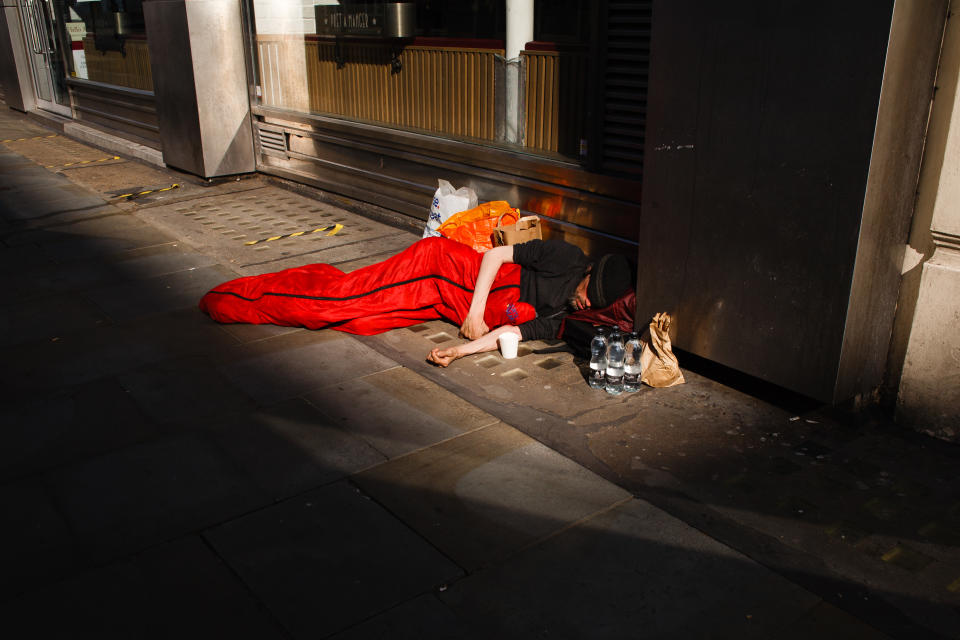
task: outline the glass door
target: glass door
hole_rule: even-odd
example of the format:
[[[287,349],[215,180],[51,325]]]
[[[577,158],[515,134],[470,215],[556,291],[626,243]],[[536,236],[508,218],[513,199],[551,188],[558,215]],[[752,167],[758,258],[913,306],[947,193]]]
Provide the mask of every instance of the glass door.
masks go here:
[[[49,0],[18,0],[22,19],[26,46],[33,76],[38,107],[66,116],[72,116],[66,84],[66,74],[63,57],[58,42],[56,16]]]

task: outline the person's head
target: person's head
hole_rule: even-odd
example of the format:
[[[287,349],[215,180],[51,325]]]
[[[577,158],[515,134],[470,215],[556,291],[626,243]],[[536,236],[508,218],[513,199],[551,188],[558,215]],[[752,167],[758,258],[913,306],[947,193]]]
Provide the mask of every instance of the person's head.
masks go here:
[[[628,260],[620,254],[606,254],[593,264],[584,278],[580,282],[570,300],[570,305],[576,310],[592,307],[598,309],[607,307],[630,288],[632,284],[632,271]]]

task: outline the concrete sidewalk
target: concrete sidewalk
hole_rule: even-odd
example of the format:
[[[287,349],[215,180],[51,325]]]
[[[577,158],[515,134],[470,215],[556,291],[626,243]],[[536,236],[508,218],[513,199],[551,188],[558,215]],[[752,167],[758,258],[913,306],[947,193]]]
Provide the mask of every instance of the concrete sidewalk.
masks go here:
[[[0,425],[0,494],[6,507],[0,531],[0,617],[32,637],[525,638],[729,637],[802,638],[960,637],[960,496],[956,448],[879,426],[846,424],[821,411],[765,401],[689,370],[687,386],[614,397],[588,389],[580,363],[558,344],[527,343],[517,361],[486,353],[439,370],[423,361],[429,347],[455,340],[456,328],[437,321],[368,338],[267,326],[218,326],[195,308],[202,293],[228,278],[324,261],[348,271],[398,252],[418,236],[257,177],[209,183],[69,139],[5,107],[0,112],[0,277],[4,286]]]

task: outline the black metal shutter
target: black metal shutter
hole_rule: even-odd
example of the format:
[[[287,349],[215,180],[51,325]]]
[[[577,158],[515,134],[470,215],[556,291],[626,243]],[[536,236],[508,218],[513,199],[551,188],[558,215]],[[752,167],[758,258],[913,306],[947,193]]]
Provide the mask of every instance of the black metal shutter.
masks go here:
[[[596,60],[598,67],[596,75],[597,119],[594,130],[594,151],[591,155],[593,168],[602,173],[640,179],[642,172],[652,13],[652,0],[638,1],[623,1],[610,0],[599,4]]]

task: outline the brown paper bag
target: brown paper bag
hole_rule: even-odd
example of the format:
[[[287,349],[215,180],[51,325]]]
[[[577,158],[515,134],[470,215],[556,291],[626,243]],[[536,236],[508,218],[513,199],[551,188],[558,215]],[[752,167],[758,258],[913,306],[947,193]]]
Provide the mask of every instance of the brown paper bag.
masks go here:
[[[494,238],[497,245],[499,246],[519,244],[534,239],[542,239],[541,227],[539,217],[535,216],[526,216],[520,217],[515,223],[503,225],[502,222],[503,215],[501,215],[494,232]]]
[[[643,350],[641,356],[641,382],[653,387],[663,388],[681,384],[685,382],[676,357],[672,352],[669,330],[672,318],[666,313],[658,313],[653,318],[649,326],[649,330],[645,338]]]

